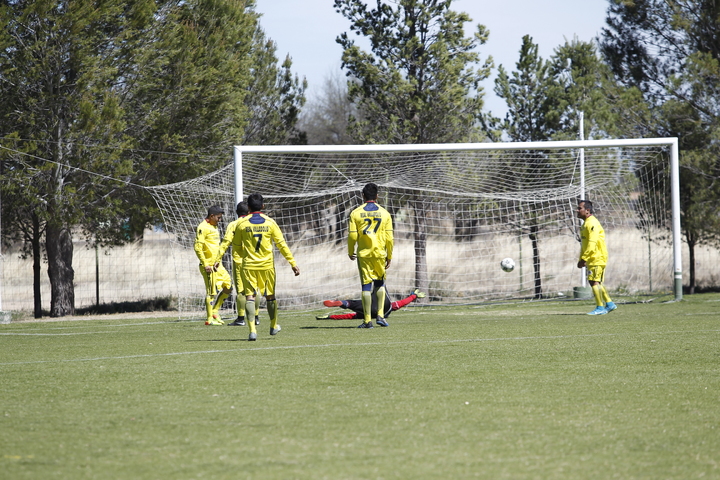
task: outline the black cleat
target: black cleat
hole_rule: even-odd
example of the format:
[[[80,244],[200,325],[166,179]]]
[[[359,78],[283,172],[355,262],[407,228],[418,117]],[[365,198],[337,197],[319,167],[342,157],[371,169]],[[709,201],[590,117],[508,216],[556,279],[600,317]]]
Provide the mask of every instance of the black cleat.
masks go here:
[[[370,329],[374,328],[372,322],[364,323],[364,322],[357,327],[358,328],[363,328]]]

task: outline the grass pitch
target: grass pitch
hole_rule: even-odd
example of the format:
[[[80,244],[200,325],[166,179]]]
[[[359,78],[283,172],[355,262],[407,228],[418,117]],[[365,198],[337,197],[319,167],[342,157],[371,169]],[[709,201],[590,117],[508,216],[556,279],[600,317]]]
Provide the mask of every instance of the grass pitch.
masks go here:
[[[688,296],[679,303],[620,304],[614,313],[596,317],[584,315],[594,307],[590,300],[440,308],[405,308],[389,317],[390,328],[356,329],[357,321],[316,321],[313,314],[281,312],[282,332],[271,338],[265,314],[257,342],[247,342],[247,327],[206,327],[200,322],[178,322],[171,319],[119,319],[111,317],[62,322],[0,324],[0,405],[0,478],[76,478],[153,479],[157,478],[358,479],[482,478],[489,479],[671,479],[720,478],[720,294]]]

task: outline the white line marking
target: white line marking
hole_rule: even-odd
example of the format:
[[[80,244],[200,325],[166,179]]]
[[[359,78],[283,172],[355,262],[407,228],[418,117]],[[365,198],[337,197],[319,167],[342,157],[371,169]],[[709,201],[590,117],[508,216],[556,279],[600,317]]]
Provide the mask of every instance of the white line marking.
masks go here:
[[[10,332],[0,332],[0,336],[61,336],[80,335],[84,335],[100,333],[108,333],[106,332],[84,332],[62,333],[32,333]]]

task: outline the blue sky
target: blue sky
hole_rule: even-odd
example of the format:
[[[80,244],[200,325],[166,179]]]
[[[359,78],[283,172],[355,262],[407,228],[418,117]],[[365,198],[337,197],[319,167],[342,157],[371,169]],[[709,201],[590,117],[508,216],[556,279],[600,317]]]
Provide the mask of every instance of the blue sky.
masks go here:
[[[489,41],[477,49],[483,59],[490,55],[494,58],[496,67],[502,64],[507,71],[514,70],[523,36],[529,34],[538,45],[540,55],[546,59],[551,56],[555,48],[576,37],[583,41],[590,41],[598,35],[604,25],[609,0],[455,0],[452,4],[452,10],[468,12],[473,22],[465,25],[466,37],[475,31],[474,25],[481,23],[490,30]],[[277,57],[282,60],[288,53],[292,58],[294,72],[308,80],[309,86],[307,92],[309,99],[320,92],[326,79],[333,76],[342,75],[340,67],[341,49],[334,39],[343,32],[349,32],[349,21],[333,9],[334,0],[256,0],[256,10],[263,15],[260,21],[267,35],[278,44]],[[492,77],[485,82],[485,108],[498,116],[504,115],[506,108],[504,102],[493,94],[493,81],[498,69],[494,69]],[[367,0],[368,5],[374,5],[376,0]]]

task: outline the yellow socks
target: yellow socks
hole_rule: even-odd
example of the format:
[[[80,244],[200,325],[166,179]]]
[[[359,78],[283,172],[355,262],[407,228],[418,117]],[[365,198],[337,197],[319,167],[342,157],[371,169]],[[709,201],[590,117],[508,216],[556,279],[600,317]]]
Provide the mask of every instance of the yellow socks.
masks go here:
[[[238,295],[236,300],[237,306],[237,312],[239,317],[244,317],[246,314],[246,298],[244,295],[240,294],[241,295]]]
[[[371,322],[372,298],[372,292],[368,291],[362,291],[362,301],[364,317],[364,323],[368,323]]]
[[[377,297],[378,305],[378,313],[377,315],[382,318],[384,318],[384,307],[386,295],[386,291],[384,286],[378,289],[376,293]]]
[[[205,301],[205,305],[206,309],[207,319],[211,319],[213,314],[213,296],[209,295],[206,295]]]
[[[270,319],[270,328],[272,329],[276,328],[278,320],[277,311],[277,303],[275,298],[271,300],[267,300],[267,309]]]
[[[601,291],[602,295],[602,297],[605,303],[611,303],[612,301],[604,285],[600,284]]]
[[[596,305],[600,307],[604,305],[602,297],[601,286],[602,285],[597,284],[592,286],[592,289],[593,295],[596,301]]]
[[[256,309],[256,300],[246,300],[245,314],[249,328],[251,333],[255,333],[256,331],[255,323],[256,322],[252,321],[254,313]]]
[[[215,299],[215,300],[212,305],[212,312],[213,314],[217,314],[222,306],[224,301],[229,295],[230,292],[226,292],[222,290]]]

